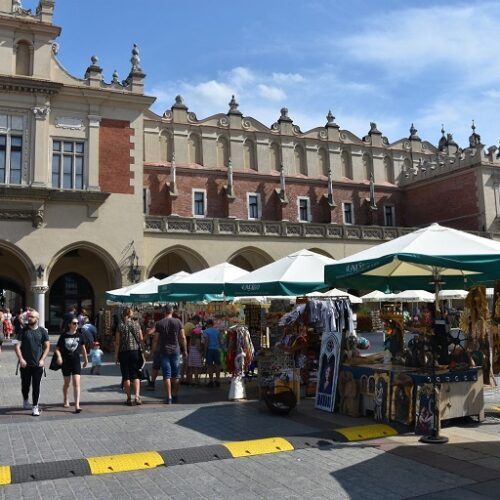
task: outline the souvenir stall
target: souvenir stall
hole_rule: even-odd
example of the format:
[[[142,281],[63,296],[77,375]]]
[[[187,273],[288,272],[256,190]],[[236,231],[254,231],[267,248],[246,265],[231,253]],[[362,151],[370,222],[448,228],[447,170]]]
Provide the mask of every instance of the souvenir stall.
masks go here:
[[[484,286],[474,285],[474,281],[488,283],[500,275],[500,243],[434,224],[364,251],[325,267],[325,281],[345,287],[392,289],[423,289],[432,283],[435,293],[435,309],[429,306],[428,314],[419,323],[407,322],[401,312],[394,309],[385,311],[381,314],[385,330],[385,350],[382,356],[361,357],[355,352],[342,364],[341,377],[348,377],[351,383],[347,401],[340,405],[340,411],[349,414],[370,414],[378,421],[397,421],[414,428],[416,433],[424,435],[421,440],[428,443],[445,443],[448,439],[438,434],[441,420],[474,415],[481,421],[484,417],[483,373],[487,373],[485,381],[491,382],[489,354],[489,316]],[[439,288],[445,286],[469,289],[468,301],[461,317],[460,328],[451,329],[445,313],[440,311]],[[408,334],[411,338],[405,346],[404,339]]]
[[[281,338],[268,349],[262,349],[258,355],[258,380],[260,397],[264,398],[269,392],[270,386],[276,394],[286,387],[292,390],[298,403],[301,397],[314,397],[316,408],[332,412],[334,407],[341,354],[345,340],[354,332],[352,311],[348,299],[335,297],[311,298],[298,298],[296,308],[281,317],[278,326]]]

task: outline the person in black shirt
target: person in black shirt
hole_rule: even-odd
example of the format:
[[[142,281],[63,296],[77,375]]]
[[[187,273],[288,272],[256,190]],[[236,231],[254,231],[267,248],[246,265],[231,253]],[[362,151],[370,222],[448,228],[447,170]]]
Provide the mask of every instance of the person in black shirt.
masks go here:
[[[15,351],[19,361],[20,367],[22,385],[23,403],[23,409],[30,409],[28,398],[29,396],[30,386],[32,386],[32,416],[40,416],[40,411],[38,405],[40,390],[40,385],[44,369],[44,362],[50,350],[50,343],[48,333],[46,329],[38,324],[39,320],[39,314],[36,310],[30,309],[27,313],[27,321],[28,325],[19,333],[15,347]]]
[[[81,370],[80,351],[83,356],[84,360],[83,368],[88,364],[87,352],[84,344],[84,340],[78,328],[78,320],[75,316],[67,325],[65,332],[61,334],[58,340],[55,352],[57,357],[57,362],[62,368],[62,372],[64,379],[63,389],[64,403],[65,409],[70,407],[68,393],[70,383],[72,382],[74,395],[75,409],[75,413],[81,413],[80,402],[80,380]]]

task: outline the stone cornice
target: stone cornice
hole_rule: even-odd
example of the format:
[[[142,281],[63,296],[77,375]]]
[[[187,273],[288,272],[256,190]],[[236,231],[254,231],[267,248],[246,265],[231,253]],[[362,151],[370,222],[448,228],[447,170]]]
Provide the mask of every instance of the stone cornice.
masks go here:
[[[11,28],[29,30],[44,34],[51,38],[57,38],[61,32],[61,28],[52,24],[41,22],[37,17],[23,16],[17,16],[0,14],[2,25]]]
[[[63,85],[63,84],[50,81],[37,79],[28,77],[0,75],[0,91],[9,92],[38,94],[53,95],[58,93]]]
[[[102,204],[109,197],[110,193],[96,191],[62,190],[58,190],[50,188],[18,186],[0,186],[0,198],[1,202],[36,202],[40,203],[49,202],[82,203]]]
[[[154,103],[157,97],[155,97],[134,93],[124,90],[119,90],[105,86],[93,88],[89,87],[84,84],[80,85],[71,85],[65,84],[60,94],[78,98],[84,97],[90,100],[94,99],[98,103],[113,101],[119,103],[128,102],[126,103],[136,105],[137,110],[143,111]]]

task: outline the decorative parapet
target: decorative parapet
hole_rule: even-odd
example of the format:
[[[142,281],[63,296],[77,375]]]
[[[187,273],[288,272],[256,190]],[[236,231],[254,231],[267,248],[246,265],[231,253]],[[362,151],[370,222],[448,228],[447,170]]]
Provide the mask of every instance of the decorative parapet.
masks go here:
[[[284,221],[265,221],[207,218],[187,218],[175,216],[160,217],[156,216],[145,216],[144,233],[183,234],[192,234],[196,235],[261,238],[308,239],[343,240],[354,240],[380,242],[387,241],[412,232],[418,228],[410,227],[395,227],[327,224],[313,223],[304,223]],[[493,238],[494,233],[485,233],[471,232],[484,237]],[[500,234],[495,234],[495,239],[500,239]]]

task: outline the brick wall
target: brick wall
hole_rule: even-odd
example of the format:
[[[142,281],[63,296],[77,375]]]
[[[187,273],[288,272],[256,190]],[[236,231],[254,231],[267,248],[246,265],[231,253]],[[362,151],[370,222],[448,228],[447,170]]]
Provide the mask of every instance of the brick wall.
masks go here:
[[[134,135],[134,131],[130,126],[129,121],[106,119],[102,119],[100,124],[99,157],[99,182],[101,190],[107,192],[129,194],[133,194],[134,190],[129,181],[134,177],[130,167],[134,160],[131,155],[131,151],[135,145],[130,142],[130,137]]]
[[[408,187],[405,192],[405,212],[404,225],[413,226],[427,225],[433,222],[438,222],[444,225],[465,230],[481,230],[481,220],[479,215],[479,203],[477,197],[476,175],[471,171],[464,174],[436,180],[430,183],[416,187]]]
[[[342,201],[350,201],[354,204],[355,224],[371,224],[372,220],[366,201],[369,196],[369,185],[354,186],[350,185],[343,186],[339,184],[334,186],[334,199],[338,206],[332,211],[326,201],[327,187],[326,180],[315,183],[306,183],[299,178],[286,178],[286,191],[289,204],[282,207],[276,190],[280,187],[278,175],[271,181],[267,175],[260,180],[256,177],[244,177],[234,173],[234,189],[235,199],[230,201],[226,198],[224,187],[227,183],[226,173],[194,169],[189,171],[177,169],[177,183],[178,197],[173,199],[168,195],[169,167],[165,167],[165,173],[145,166],[144,173],[144,186],[149,188],[151,196],[150,215],[168,215],[172,213],[186,217],[192,217],[192,189],[205,189],[207,193],[207,217],[222,218],[230,216],[240,219],[248,219],[247,193],[260,193],[262,209],[262,220],[276,220],[287,219],[291,221],[298,221],[298,210],[297,199],[302,196],[310,198],[312,222],[321,223],[343,223]],[[396,205],[396,222],[401,223],[400,209],[401,195],[392,188],[376,188],[376,198],[379,209],[376,215],[377,224],[384,225],[383,203],[390,203]]]

